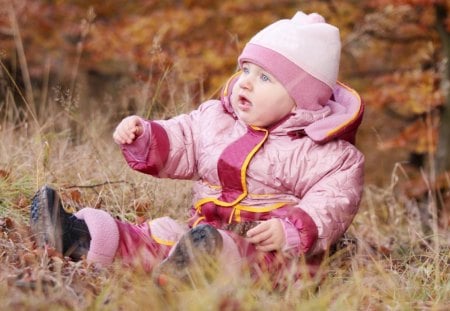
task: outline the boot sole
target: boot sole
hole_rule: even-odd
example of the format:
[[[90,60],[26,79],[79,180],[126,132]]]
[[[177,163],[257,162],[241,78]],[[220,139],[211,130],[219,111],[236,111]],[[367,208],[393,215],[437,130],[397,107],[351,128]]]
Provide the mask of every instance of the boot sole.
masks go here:
[[[157,285],[164,287],[170,283],[171,281],[186,282],[188,278],[190,268],[196,264],[201,264],[202,261],[206,263],[208,262],[208,256],[210,259],[218,255],[223,246],[223,241],[221,236],[217,229],[209,225],[199,225],[186,233],[178,242],[170,256],[160,263],[154,274],[154,279]]]
[[[31,215],[30,224],[33,235],[36,242],[37,246],[42,247],[46,247],[44,246],[55,248],[58,252],[62,253],[61,225],[60,221],[55,223],[55,220],[59,219],[59,197],[55,190],[46,185],[45,185],[36,193],[32,200],[31,209]]]

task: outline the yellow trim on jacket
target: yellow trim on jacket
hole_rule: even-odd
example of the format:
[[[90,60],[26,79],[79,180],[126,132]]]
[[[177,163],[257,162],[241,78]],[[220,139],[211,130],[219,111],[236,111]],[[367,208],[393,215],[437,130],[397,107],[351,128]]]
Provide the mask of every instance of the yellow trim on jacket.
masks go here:
[[[173,241],[165,240],[157,237],[153,234],[151,234],[151,238],[156,242],[159,244],[170,246],[172,246],[177,242]]]
[[[247,196],[248,192],[246,181],[246,174],[247,168],[252,158],[264,143],[267,139],[269,132],[265,129],[255,127],[251,127],[256,130],[263,131],[265,135],[262,141],[258,143],[255,147],[247,156],[241,168],[241,184],[243,191],[235,200],[231,202],[227,202],[221,201],[216,198],[207,198],[201,199],[196,202],[195,206],[196,210],[201,210],[201,205],[211,202],[219,206],[226,207],[230,207],[235,205],[241,201]]]

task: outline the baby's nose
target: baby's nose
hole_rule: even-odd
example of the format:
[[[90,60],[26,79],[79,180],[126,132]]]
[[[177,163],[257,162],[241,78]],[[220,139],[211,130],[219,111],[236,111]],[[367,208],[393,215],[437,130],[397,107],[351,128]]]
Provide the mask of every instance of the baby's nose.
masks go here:
[[[251,81],[249,77],[242,77],[239,82],[239,86],[242,88],[246,89],[250,89],[252,86],[252,85]]]

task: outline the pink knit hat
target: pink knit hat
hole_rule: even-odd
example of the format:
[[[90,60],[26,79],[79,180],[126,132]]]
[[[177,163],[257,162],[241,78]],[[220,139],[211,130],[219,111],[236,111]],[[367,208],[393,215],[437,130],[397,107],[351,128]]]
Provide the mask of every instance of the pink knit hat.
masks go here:
[[[337,79],[339,68],[341,45],[339,31],[336,27],[326,23],[321,15],[314,13],[308,15],[302,12],[297,12],[293,18],[280,20],[266,27],[256,34],[247,44],[238,59],[240,66],[247,61],[251,62],[265,69],[284,85],[290,95],[295,101],[298,108],[309,110],[320,110],[330,98]]]

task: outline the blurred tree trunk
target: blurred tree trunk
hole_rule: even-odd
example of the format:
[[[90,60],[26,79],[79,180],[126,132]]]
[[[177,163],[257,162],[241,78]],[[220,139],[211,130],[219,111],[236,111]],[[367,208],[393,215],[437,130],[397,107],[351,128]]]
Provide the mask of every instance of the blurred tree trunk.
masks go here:
[[[445,63],[445,67],[443,71],[442,84],[444,92],[445,100],[443,111],[441,115],[439,131],[439,138],[436,155],[436,171],[439,173],[450,169],[450,94],[450,34],[447,28],[446,21],[448,17],[448,8],[444,5],[437,5],[435,6],[437,22],[437,27],[442,43]]]

